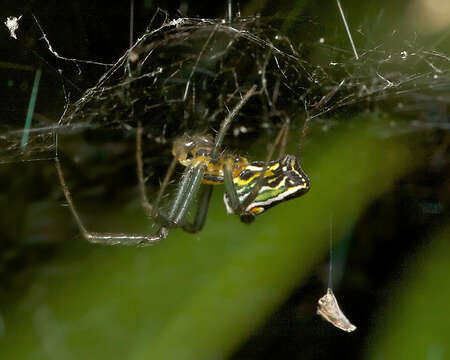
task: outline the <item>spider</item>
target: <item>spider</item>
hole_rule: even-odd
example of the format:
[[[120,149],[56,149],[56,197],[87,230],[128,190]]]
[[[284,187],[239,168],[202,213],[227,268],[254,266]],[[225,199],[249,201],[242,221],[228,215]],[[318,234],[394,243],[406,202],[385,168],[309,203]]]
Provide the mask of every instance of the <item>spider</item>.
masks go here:
[[[142,235],[123,233],[100,233],[87,230],[73,202],[71,194],[65,180],[58,156],[55,157],[58,176],[66,201],[83,237],[89,242],[107,245],[137,245],[144,246],[151,245],[167,237],[170,229],[180,227],[189,232],[199,232],[205,223],[213,185],[225,184],[224,202],[228,213],[237,215],[245,222],[251,222],[256,215],[281,202],[303,195],[309,190],[310,184],[309,178],[302,170],[295,155],[283,155],[288,132],[288,121],[282,126],[268,155],[266,161],[250,162],[246,157],[227,153],[219,153],[225,136],[234,118],[255,92],[256,86],[249,89],[235,107],[222,122],[214,140],[210,135],[181,136],[174,141],[172,151],[174,156],[155,200],[152,204],[147,196],[143,171],[142,150],[142,124],[138,122],[136,140],[136,157],[138,184],[142,205],[147,215],[159,224],[159,229],[155,235]],[[158,207],[175,167],[177,163],[186,166],[177,191],[171,202],[168,213],[164,214]],[[186,222],[187,213],[199,193],[199,199],[196,214],[193,223]],[[279,160],[271,160],[276,146],[280,146]]]

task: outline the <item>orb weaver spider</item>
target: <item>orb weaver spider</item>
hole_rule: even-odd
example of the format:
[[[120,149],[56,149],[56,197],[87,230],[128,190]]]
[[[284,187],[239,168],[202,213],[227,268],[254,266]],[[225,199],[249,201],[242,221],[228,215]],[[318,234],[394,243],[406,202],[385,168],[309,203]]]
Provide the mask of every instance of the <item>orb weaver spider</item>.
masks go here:
[[[244,157],[225,153],[219,154],[225,136],[234,118],[255,92],[257,86],[253,86],[241,99],[235,107],[223,121],[214,141],[210,135],[182,136],[174,141],[172,152],[174,157],[169,167],[154,203],[150,202],[147,196],[143,171],[142,150],[142,124],[138,121],[136,140],[136,158],[138,183],[142,206],[148,216],[156,221],[160,226],[156,235],[143,235],[119,233],[100,233],[87,230],[73,202],[71,194],[65,180],[58,156],[55,157],[58,176],[66,201],[82,235],[88,242],[106,245],[151,245],[167,237],[170,229],[180,227],[189,232],[198,232],[204,225],[214,184],[225,184],[224,202],[228,213],[239,215],[242,221],[249,222],[258,214],[283,201],[303,195],[309,190],[310,184],[308,177],[302,170],[296,157],[292,155],[281,156],[284,152],[287,135],[288,122],[281,128],[265,162],[250,162]],[[171,201],[168,213],[164,215],[158,207],[177,163],[183,164],[185,169],[175,196]],[[200,191],[197,210],[193,223],[186,222],[187,213]],[[280,160],[270,160],[277,145],[280,146]]]

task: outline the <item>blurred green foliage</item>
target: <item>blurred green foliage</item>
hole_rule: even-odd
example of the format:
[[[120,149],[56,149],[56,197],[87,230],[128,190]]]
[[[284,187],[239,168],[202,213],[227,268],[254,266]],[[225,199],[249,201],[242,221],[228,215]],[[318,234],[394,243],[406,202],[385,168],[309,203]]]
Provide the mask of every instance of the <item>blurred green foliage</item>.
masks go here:
[[[368,353],[368,359],[424,359],[437,360],[449,358],[450,350],[450,314],[447,310],[450,299],[450,229],[447,225],[444,229],[440,229],[435,235],[430,237],[423,249],[408,261],[401,279],[398,282],[396,288],[390,289],[388,298],[389,304],[382,312],[377,319],[376,336],[371,342]]]
[[[329,233],[328,221],[330,213],[335,214],[336,232],[341,233],[351,226],[370,201],[383,192],[412,164],[403,146],[394,143],[388,144],[370,138],[365,131],[358,130],[321,138],[309,152],[305,152],[304,167],[311,177],[312,189],[306,196],[280,205],[261,216],[251,225],[241,224],[236,217],[226,216],[220,194],[216,193],[205,229],[198,235],[189,235],[176,230],[165,241],[151,248],[111,248],[91,246],[74,239],[74,245],[68,245],[66,252],[40,268],[31,287],[23,298],[4,312],[5,335],[0,339],[0,358],[67,359],[91,358],[164,359],[217,359],[226,357],[259,326],[305,277],[328,251]],[[119,213],[110,221],[120,225],[135,221],[130,214]],[[135,225],[143,231],[148,231],[147,224],[143,222]]]

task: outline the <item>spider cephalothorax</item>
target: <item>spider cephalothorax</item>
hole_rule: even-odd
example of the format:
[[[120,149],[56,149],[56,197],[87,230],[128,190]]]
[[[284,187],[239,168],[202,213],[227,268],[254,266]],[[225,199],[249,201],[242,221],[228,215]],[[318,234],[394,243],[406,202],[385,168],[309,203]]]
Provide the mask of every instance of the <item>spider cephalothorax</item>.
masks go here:
[[[248,164],[248,160],[244,157],[231,154],[227,152],[223,152],[214,157],[212,156],[213,146],[212,136],[207,135],[196,135],[192,136],[184,135],[175,140],[172,148],[172,152],[177,161],[184,166],[204,166],[204,173],[202,183],[214,185],[224,183],[224,168],[228,165],[234,177],[239,175]]]

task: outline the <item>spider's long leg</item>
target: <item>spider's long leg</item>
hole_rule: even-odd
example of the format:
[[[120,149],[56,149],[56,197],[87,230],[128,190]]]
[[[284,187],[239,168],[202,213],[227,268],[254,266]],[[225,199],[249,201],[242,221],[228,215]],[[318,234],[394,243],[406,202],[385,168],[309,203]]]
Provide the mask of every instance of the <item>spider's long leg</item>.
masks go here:
[[[166,224],[168,221],[166,217],[159,211],[158,207],[162,197],[166,189],[174,170],[176,163],[176,159],[173,159],[167,171],[164,179],[157,196],[155,203],[152,205],[149,200],[147,194],[145,183],[143,167],[142,137],[143,131],[142,124],[139,120],[137,124],[136,139],[136,155],[137,173],[138,183],[142,206],[147,215],[162,224]]]
[[[142,133],[143,131],[141,122],[138,122],[136,133],[136,155],[137,173],[139,190],[141,198],[141,203],[148,216],[152,216],[154,211],[153,212],[153,207],[149,201],[148,198],[145,186],[145,183],[143,171],[143,165],[142,142]]]
[[[186,168],[176,195],[172,202],[169,213],[168,219],[169,223],[174,225],[183,224],[188,211],[199,190],[205,170],[205,165],[198,165],[194,167],[192,166]],[[211,159],[217,157],[218,152],[223,142],[225,136],[234,118],[251,97],[255,94],[256,89],[256,84],[248,90],[238,103],[221,123],[220,129],[215,139],[214,147],[211,153]],[[203,196],[200,203],[194,224],[186,226],[187,230],[196,230],[202,227],[206,219],[209,200],[211,194],[205,193]]]
[[[174,225],[183,224],[186,215],[197,194],[202,181],[205,169],[202,165],[194,167],[191,166],[187,167],[182,177],[182,180],[176,195],[171,204],[168,219],[169,223]]]
[[[231,168],[231,164],[225,161],[224,168],[224,180],[225,190],[229,200],[230,205],[232,209],[234,214],[241,214],[243,211],[242,205],[233,182],[233,177]]]
[[[210,201],[213,189],[213,185],[203,185],[200,190],[201,192],[199,199],[199,204],[198,202],[195,218],[193,223],[187,223],[182,227],[185,231],[193,233],[200,231],[203,227],[205,223],[208,211]]]
[[[82,236],[88,241],[92,243],[96,243],[106,245],[151,245],[167,237],[168,233],[168,229],[162,226],[156,235],[143,235],[119,233],[105,233],[91,232],[87,230],[82,220],[75,207],[68,187],[65,181],[62,169],[58,157],[56,157],[55,160],[56,167],[60,183],[66,200],[70,210],[80,230]]]
[[[225,136],[229,128],[234,117],[238,114],[240,110],[250,98],[250,97],[254,95],[256,91],[256,84],[248,90],[238,103],[229,114],[222,122],[218,133],[215,139],[215,144],[210,156],[214,159],[217,155],[217,154],[220,149],[223,142]]]
[[[158,192],[157,197],[154,204],[154,207],[158,208],[159,205],[163,196],[164,195],[170,180],[173,174],[175,167],[177,163],[177,159],[173,158],[170,164],[163,181]]]
[[[255,85],[248,90],[238,103],[229,114],[222,122],[218,133],[215,139],[215,144],[213,149],[211,153],[211,158],[214,159],[217,157],[217,154],[220,149],[226,134],[232,122],[232,121],[249,99],[255,94],[257,86]],[[236,191],[232,182],[232,178],[231,171],[229,168],[229,164],[225,164],[224,173],[224,179],[226,192],[229,193],[230,200],[233,208],[235,207],[240,209],[240,203]],[[206,218],[207,206],[205,212],[201,215]],[[201,225],[203,226],[205,219],[203,219]],[[200,206],[198,210],[203,211]],[[197,215],[196,220],[197,222]],[[209,198],[208,201],[209,204]]]

